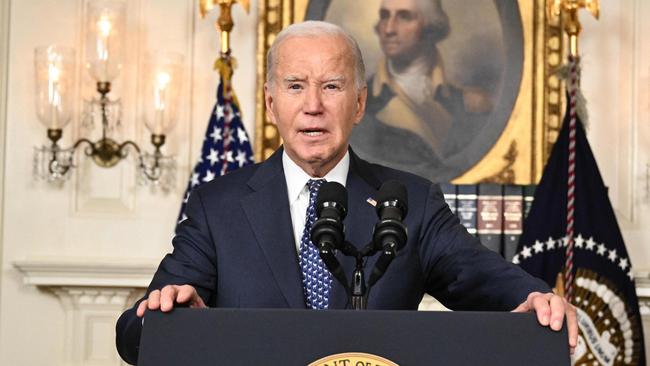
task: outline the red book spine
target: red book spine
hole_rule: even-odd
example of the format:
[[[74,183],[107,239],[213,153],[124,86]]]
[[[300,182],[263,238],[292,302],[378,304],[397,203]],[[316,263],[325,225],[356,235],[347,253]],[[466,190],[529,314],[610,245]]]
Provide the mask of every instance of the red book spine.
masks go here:
[[[479,237],[483,245],[496,252],[502,254],[502,249],[503,215],[503,206],[502,185],[485,184],[479,186],[478,205],[478,212],[477,229]]]

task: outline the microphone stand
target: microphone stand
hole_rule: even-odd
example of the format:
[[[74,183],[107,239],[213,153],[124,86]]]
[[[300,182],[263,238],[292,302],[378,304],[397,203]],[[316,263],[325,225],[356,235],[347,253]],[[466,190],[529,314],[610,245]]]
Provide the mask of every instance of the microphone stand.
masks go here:
[[[344,246],[340,249],[343,254],[347,256],[354,257],[356,262],[350,285],[347,282],[347,278],[343,272],[339,262],[332,254],[332,251],[325,246],[319,248],[319,253],[329,270],[338,281],[344,288],[351,304],[354,310],[363,310],[367,309],[367,295],[369,287],[366,285],[364,269],[364,258],[373,255],[372,243],[367,246],[363,251],[359,251],[349,241],[345,241]]]
[[[353,310],[363,310],[367,309],[367,297],[369,291],[385,273],[388,267],[396,255],[397,248],[392,245],[388,247],[380,249],[373,241],[368,244],[360,251],[351,243],[346,240],[343,246],[338,249],[345,255],[355,258],[355,269],[353,273],[351,282],[348,286],[347,278],[341,266],[334,253],[333,245],[330,243],[324,243],[319,248],[319,254],[328,269],[337,280],[344,288],[350,302]],[[365,279],[364,264],[365,258],[375,255],[378,251],[382,252],[372,272],[368,284]],[[405,241],[406,231],[403,223],[398,223],[396,231],[394,226],[390,228],[391,232],[400,233],[399,229],[403,229],[404,241]]]
[[[367,307],[367,289],[363,267],[363,260],[364,256],[360,252],[355,256],[356,264],[352,279],[352,290],[350,295],[351,299],[352,308],[355,310],[365,310]]]
[[[365,282],[364,259],[373,255],[377,252],[372,242],[367,245],[363,250],[359,251],[350,243],[346,241],[345,249],[341,251],[346,255],[355,257],[356,265],[353,273],[350,288],[343,284],[345,288],[349,290],[348,295],[353,310],[363,310],[367,309],[367,298],[369,291],[372,287],[383,275],[390,262],[395,257],[390,257],[387,264],[383,255],[378,259],[385,264],[380,272],[374,269],[370,279],[370,283]]]

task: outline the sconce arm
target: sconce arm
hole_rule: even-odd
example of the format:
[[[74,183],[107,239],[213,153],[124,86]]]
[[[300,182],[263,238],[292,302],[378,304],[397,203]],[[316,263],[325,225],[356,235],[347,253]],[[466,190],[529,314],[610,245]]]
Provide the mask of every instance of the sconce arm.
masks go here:
[[[139,157],[141,154],[141,150],[139,146],[134,142],[130,140],[128,140],[119,145],[119,151],[118,149],[121,158],[125,158],[128,154],[128,150],[126,148],[130,145],[137,153]]]
[[[51,158],[48,164],[48,169],[51,174],[59,176],[65,176],[70,169],[74,167],[74,153],[79,146],[83,143],[88,143],[92,149],[92,142],[86,139],[79,139],[70,149],[62,149],[57,142],[61,135],[53,136],[48,129],[48,135],[52,141],[51,154]],[[63,160],[61,158],[61,152],[65,152]]]
[[[145,157],[140,148],[135,142],[128,140],[121,144],[119,150],[123,159],[128,154],[126,149],[129,145],[137,152],[138,156],[140,170],[150,181],[154,182],[159,180],[163,173],[160,162],[163,156],[161,151],[161,147],[164,143],[165,135],[152,135],[152,142],[155,147],[154,153],[146,155],[154,157],[151,163],[147,164]]]
[[[90,148],[93,148],[93,142],[85,138],[80,138],[82,139],[77,140],[73,146],[72,149],[75,150],[82,144],[84,143],[88,144]]]

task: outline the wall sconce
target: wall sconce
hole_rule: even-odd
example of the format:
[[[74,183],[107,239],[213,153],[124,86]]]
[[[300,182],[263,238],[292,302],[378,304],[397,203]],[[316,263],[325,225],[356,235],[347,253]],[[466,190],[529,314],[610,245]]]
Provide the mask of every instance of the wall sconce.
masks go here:
[[[50,181],[62,181],[68,178],[70,170],[75,167],[75,150],[83,146],[84,154],[92,159],[97,165],[107,168],[114,166],[133,151],[137,154],[140,183],[162,185],[166,190],[172,187],[175,180],[175,162],[173,156],[163,156],[161,149],[167,134],[175,123],[183,73],[183,58],[181,54],[157,53],[146,57],[141,80],[144,89],[142,119],[151,133],[151,142],[154,147],[153,153],[144,152],[136,143],[130,140],[119,142],[114,137],[121,124],[121,100],[108,98],[113,80],[118,77],[123,67],[126,20],[125,2],[109,0],[98,0],[88,4],[85,28],[86,39],[85,50],[85,67],[96,84],[97,97],[85,102],[81,120],[82,126],[89,131],[101,125],[101,137],[95,141],[85,137],[79,138],[70,148],[61,148],[58,143],[62,136],[64,127],[71,121],[74,96],[75,54],[74,49],[58,46],[38,47],[35,52],[36,88],[36,102],[38,119],[47,127],[47,136],[51,142],[50,146],[36,147],[34,161],[35,176]]]

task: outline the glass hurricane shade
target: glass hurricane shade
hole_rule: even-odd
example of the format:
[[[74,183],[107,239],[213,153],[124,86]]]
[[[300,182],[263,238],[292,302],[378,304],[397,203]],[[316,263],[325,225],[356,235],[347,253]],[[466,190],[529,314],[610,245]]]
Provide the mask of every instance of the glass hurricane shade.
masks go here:
[[[176,121],[183,73],[183,55],[176,53],[165,53],[164,52],[149,54],[146,58],[143,76],[144,93],[143,102],[144,123],[151,133],[155,135],[165,135],[172,129]]]
[[[125,3],[121,1],[107,0],[94,0],[88,4],[85,28],[86,33],[85,56],[85,64],[91,76],[98,82],[111,82],[118,76],[122,67],[126,27],[126,14]]]
[[[39,120],[49,129],[61,129],[70,122],[72,115],[74,92],[75,60],[75,50],[69,47],[57,46],[48,46],[35,48],[35,80],[36,110]]]

